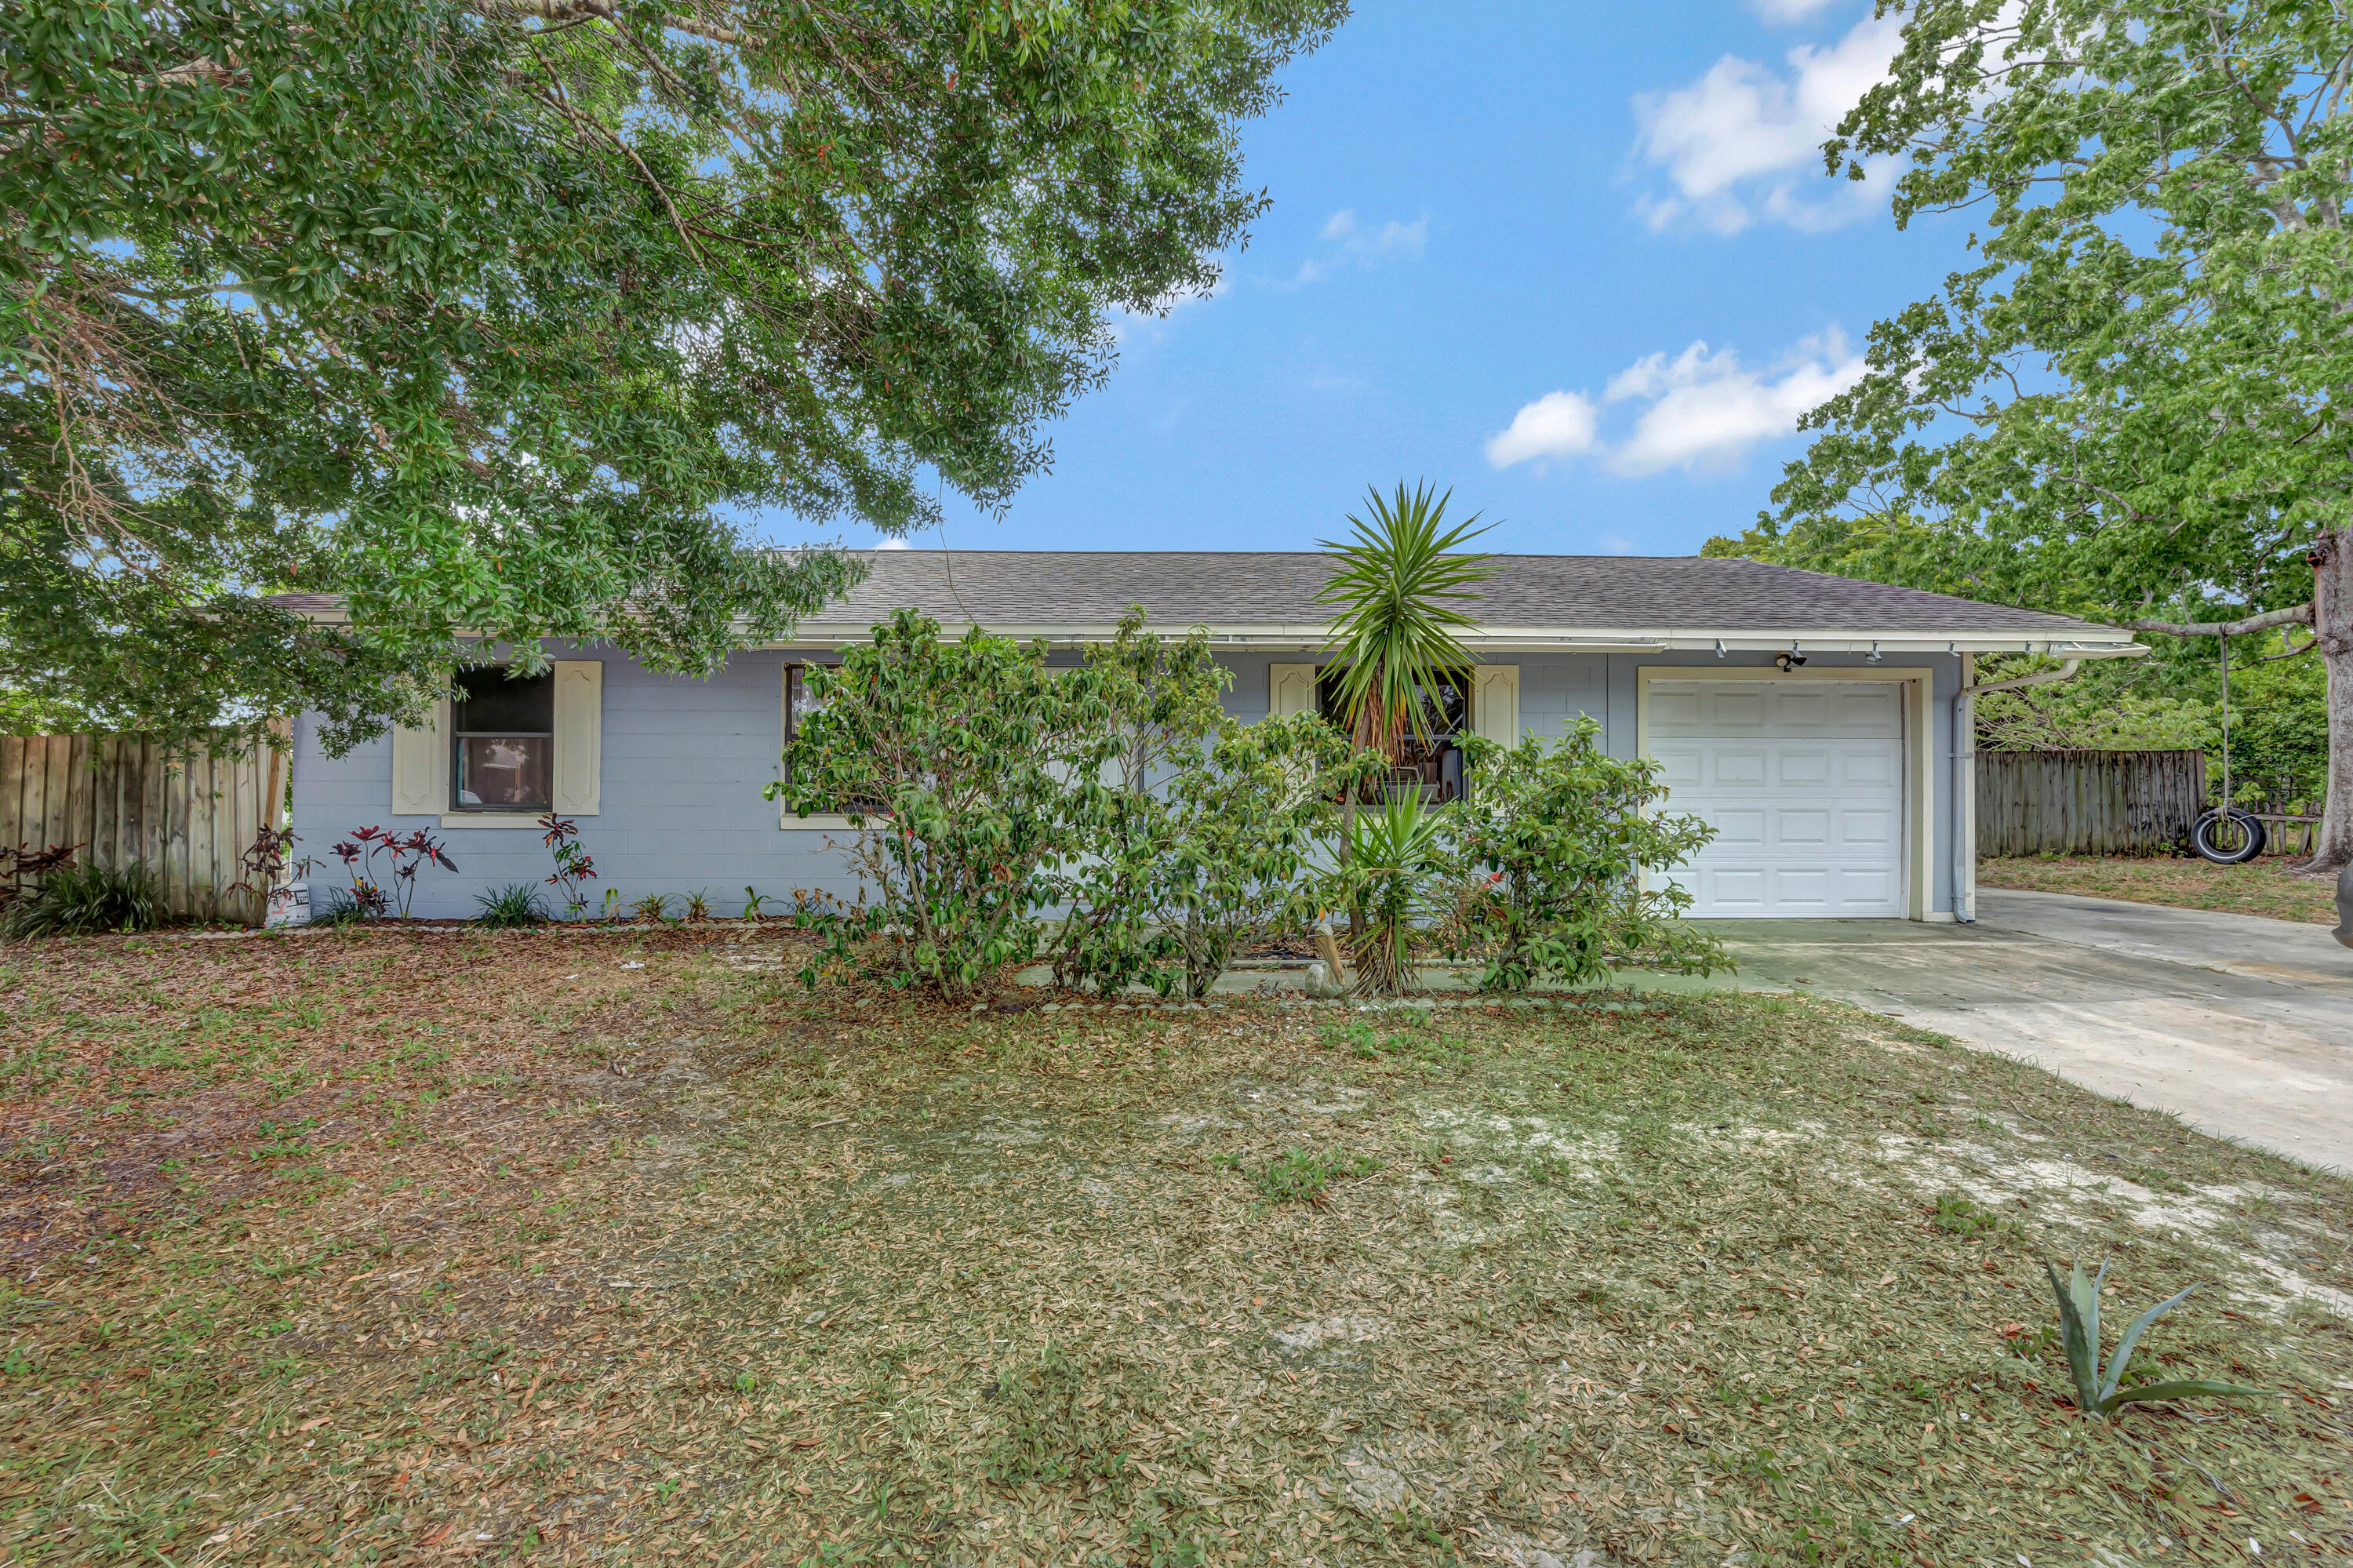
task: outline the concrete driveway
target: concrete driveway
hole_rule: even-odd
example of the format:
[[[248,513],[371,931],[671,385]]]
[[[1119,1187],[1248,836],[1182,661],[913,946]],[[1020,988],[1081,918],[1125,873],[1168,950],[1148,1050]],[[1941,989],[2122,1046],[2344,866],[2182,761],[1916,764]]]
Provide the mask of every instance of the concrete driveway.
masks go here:
[[[2337,945],[2326,927],[2062,895],[1985,890],[1975,927],[1890,921],[1708,921],[1726,941],[1748,986],[1767,983],[1838,998],[1969,1044],[2027,1059],[2102,1093],[2173,1112],[2192,1126],[2324,1167],[2353,1169],[2353,950]]]

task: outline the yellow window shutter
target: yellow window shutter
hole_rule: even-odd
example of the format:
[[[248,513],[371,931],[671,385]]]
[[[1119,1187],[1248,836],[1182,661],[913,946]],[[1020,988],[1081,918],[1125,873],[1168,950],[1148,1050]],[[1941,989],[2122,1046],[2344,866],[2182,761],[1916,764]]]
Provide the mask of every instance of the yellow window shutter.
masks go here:
[[[598,815],[601,766],[601,705],[602,662],[596,661],[554,661],[553,806],[557,815]]]
[[[1269,683],[1269,715],[1274,717],[1285,717],[1319,711],[1317,690],[1317,666],[1312,663],[1274,663],[1270,665]]]
[[[1519,711],[1519,666],[1483,664],[1474,670],[1472,730],[1478,736],[1506,746],[1515,745],[1521,736]]]
[[[436,702],[424,726],[396,726],[392,733],[392,812],[396,815],[439,815],[448,810],[448,788],[453,761],[449,739],[450,705],[446,696]]]

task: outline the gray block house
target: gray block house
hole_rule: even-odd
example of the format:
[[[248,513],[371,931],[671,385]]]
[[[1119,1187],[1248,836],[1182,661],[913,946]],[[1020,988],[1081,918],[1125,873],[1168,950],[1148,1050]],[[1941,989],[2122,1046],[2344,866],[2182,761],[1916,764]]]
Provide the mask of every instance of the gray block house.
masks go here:
[[[1978,656],[2021,650],[2080,660],[2138,653],[2129,632],[2077,620],[1728,558],[1504,556],[1470,609],[1481,623],[1466,639],[1481,663],[1445,708],[1455,729],[1501,739],[1555,736],[1590,715],[1610,754],[1660,759],[1674,810],[1701,815],[1717,829],[1715,841],[1677,874],[1702,916],[1968,919],[1974,860],[1969,707]],[[1330,652],[1326,617],[1313,601],[1331,567],[1322,554],[1259,552],[979,552],[877,550],[860,588],[800,627],[789,644],[746,649],[706,681],[655,673],[611,648],[548,643],[554,673],[533,683],[479,673],[463,702],[444,702],[432,722],[330,757],[311,715],[296,722],[292,821],[316,890],[339,884],[327,848],[362,825],[441,834],[461,871],[424,873],[414,904],[419,916],[470,916],[481,891],[545,876],[550,864],[533,820],[546,808],[576,820],[601,881],[626,897],[703,892],[719,913],[735,913],[748,886],[769,897],[813,888],[848,896],[856,885],[833,842],[849,836],[841,819],[786,817],[761,790],[776,778],[805,666],[833,661],[897,607],[920,609],[955,637],[970,626],[1052,644],[1054,662],[1074,662],[1134,603],[1165,632],[1204,627],[1234,678],[1225,703],[1241,722],[1315,707]],[[1445,736],[1410,759],[1435,799],[1460,788],[1459,760]]]

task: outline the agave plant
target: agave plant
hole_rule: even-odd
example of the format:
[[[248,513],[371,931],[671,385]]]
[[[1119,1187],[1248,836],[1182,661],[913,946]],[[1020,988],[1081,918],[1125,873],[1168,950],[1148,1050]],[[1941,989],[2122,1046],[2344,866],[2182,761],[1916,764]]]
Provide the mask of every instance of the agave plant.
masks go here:
[[[2129,1325],[2108,1361],[2104,1375],[2099,1360],[2100,1311],[2099,1295],[2108,1266],[2104,1261],[2096,1276],[2087,1280],[2079,1263],[2072,1263],[2070,1281],[2063,1285],[2053,1266],[2044,1265],[2058,1301],[2064,1347],[2080,1411],[2106,1419],[2126,1404],[2181,1399],[2204,1395],[2254,1395],[2265,1391],[2201,1378],[2124,1385],[2123,1381],[2141,1336],[2156,1320],[2197,1289],[2194,1285],[2145,1311]]]
[[[1340,662],[1339,708],[1356,743],[1396,760],[1409,734],[1429,739],[1427,694],[1451,680],[1462,681],[1475,660],[1456,634],[1476,620],[1447,601],[1474,598],[1472,586],[1493,574],[1485,555],[1451,553],[1478,534],[1475,516],[1450,529],[1443,517],[1451,493],[1435,493],[1424,483],[1409,493],[1401,481],[1392,499],[1368,489],[1369,521],[1349,514],[1353,543],[1318,542],[1337,557],[1336,569],[1318,596],[1318,602],[1332,607]]]
[[[1409,943],[1414,918],[1427,908],[1430,888],[1446,868],[1449,808],[1426,809],[1419,794],[1408,792],[1363,812],[1347,825],[1348,879],[1364,918],[1351,958],[1357,975],[1350,990],[1358,994],[1397,995],[1402,991],[1410,971]]]

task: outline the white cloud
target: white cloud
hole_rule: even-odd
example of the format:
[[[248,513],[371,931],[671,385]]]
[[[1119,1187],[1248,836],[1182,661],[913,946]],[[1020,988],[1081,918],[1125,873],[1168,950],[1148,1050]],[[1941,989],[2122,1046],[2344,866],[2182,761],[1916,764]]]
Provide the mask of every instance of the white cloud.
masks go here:
[[[1704,342],[1696,342],[1672,361],[1655,355],[1635,364],[1610,383],[1614,397],[1648,399],[1630,435],[1610,451],[1609,466],[1621,474],[1642,475],[1678,466],[1687,470],[1720,467],[1734,462],[1757,441],[1792,433],[1801,416],[1856,383],[1865,369],[1861,355],[1852,352],[1842,334],[1834,329],[1801,343],[1774,366],[1759,370],[1743,366],[1730,347],[1712,354]]]
[[[1864,18],[1833,44],[1799,46],[1787,52],[1784,70],[1728,54],[1686,87],[1634,98],[1638,153],[1664,170],[1674,195],[1638,196],[1635,212],[1655,231],[1686,220],[1727,235],[1765,218],[1810,231],[1837,228],[1880,207],[1896,160],[1870,159],[1864,182],[1831,181],[1821,171],[1820,149],[1838,122],[1871,86],[1883,79],[1900,40],[1901,16]],[[1808,0],[1760,0],[1794,16]]]
[[[1497,469],[1533,460],[1569,458],[1591,450],[1595,443],[1599,415],[1593,403],[1582,394],[1556,390],[1521,408],[1507,429],[1489,439],[1484,449],[1489,461]]]
[[[1318,238],[1333,249],[1324,255],[1304,260],[1293,274],[1272,286],[1280,290],[1295,290],[1324,281],[1348,267],[1375,268],[1394,260],[1416,260],[1423,254],[1428,236],[1427,217],[1409,222],[1390,219],[1373,228],[1361,224],[1355,209],[1339,209],[1329,216],[1319,231]]]
[[[1832,0],[1751,0],[1752,9],[1768,23],[1786,24],[1802,21],[1826,7]]]
[[[1662,351],[1638,359],[1607,382],[1599,407],[1581,393],[1556,391],[1523,407],[1507,428],[1486,442],[1486,454],[1493,466],[1592,454],[1616,473],[1635,478],[1673,468],[1703,471],[1735,464],[1755,443],[1793,433],[1801,416],[1854,384],[1864,371],[1863,360],[1835,327],[1800,342],[1770,366],[1751,368],[1729,347],[1715,351],[1700,340],[1672,357]],[[1599,430],[1601,407],[1630,402],[1643,405],[1620,440],[1606,440]]]
[[[895,537],[885,537],[874,546],[879,551],[893,551],[909,550],[914,547],[906,538]]]

